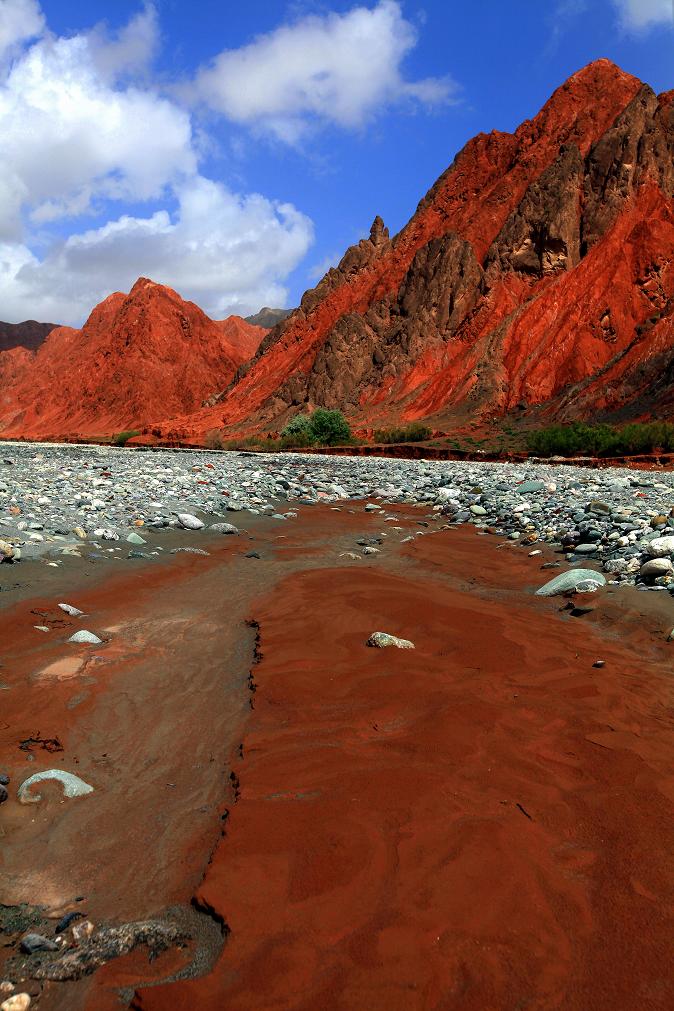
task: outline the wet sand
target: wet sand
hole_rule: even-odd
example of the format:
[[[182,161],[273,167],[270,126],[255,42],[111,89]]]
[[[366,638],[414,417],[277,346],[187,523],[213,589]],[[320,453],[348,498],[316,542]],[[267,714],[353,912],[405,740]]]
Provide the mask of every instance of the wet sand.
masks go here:
[[[358,535],[383,529],[377,516],[307,508],[293,524],[261,524],[254,544],[228,541],[207,558],[179,556],[169,565],[123,574],[73,601],[93,615],[85,627],[113,629],[84,672],[63,667],[64,645],[40,640],[30,609],[50,601],[20,601],[15,607],[0,676],[13,687],[2,695],[1,759],[16,785],[22,776],[52,765],[76,771],[97,788],[93,796],[63,803],[47,785],[43,804],[24,808],[10,801],[1,808],[3,870],[11,902],[38,901],[60,910],[82,893],[92,919],[132,919],[191,902],[232,933],[211,949],[197,978],[146,987],[188,965],[201,941],[184,953],[168,952],[149,967],[141,951],[112,963],[82,983],[46,986],[40,1008],[232,1009],[345,1010],[669,1008],[674,1004],[670,954],[674,910],[671,828],[674,809],[672,646],[664,641],[674,609],[669,595],[617,590],[583,598],[591,613],[571,618],[563,598],[536,599],[531,592],[549,576],[527,553],[469,529],[441,531],[403,545],[390,529],[381,554],[351,562],[341,557]],[[38,731],[63,742],[64,753],[33,752],[33,763],[16,743]],[[369,649],[364,642],[375,629],[412,639],[415,651]],[[416,510],[401,525],[412,528],[424,514]],[[254,546],[262,560],[243,558]]]

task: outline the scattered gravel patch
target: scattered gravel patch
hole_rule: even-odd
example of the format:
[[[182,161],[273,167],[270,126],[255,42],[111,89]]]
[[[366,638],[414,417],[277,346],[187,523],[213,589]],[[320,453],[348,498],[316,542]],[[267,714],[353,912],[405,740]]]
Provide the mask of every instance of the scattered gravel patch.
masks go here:
[[[611,582],[674,592],[674,568],[648,564],[652,559],[674,559],[674,474],[620,469],[594,470],[540,463],[506,464],[286,454],[223,453],[172,451],[139,452],[110,447],[5,443],[0,450],[0,564],[47,557],[65,561],[71,554],[115,552],[118,539],[133,544],[167,528],[182,532],[191,547],[209,531],[230,533],[226,518],[233,512],[269,515],[283,521],[297,516],[297,507],[359,499],[366,511],[413,503],[424,507],[438,525],[470,523],[485,532],[528,548],[550,545],[571,565],[600,568]]]

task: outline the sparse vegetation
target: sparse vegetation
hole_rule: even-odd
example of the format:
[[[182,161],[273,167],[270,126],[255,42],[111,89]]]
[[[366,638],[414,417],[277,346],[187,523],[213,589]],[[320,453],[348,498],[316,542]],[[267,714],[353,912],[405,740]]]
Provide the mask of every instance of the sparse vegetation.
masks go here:
[[[222,432],[215,430],[207,432],[204,440],[204,444],[207,449],[215,450],[224,449],[225,447],[225,441]]]
[[[331,446],[350,443],[352,439],[351,431],[348,423],[340,411],[318,408],[310,414],[298,414],[287,423],[281,433],[281,448],[298,448],[312,446]]]
[[[112,441],[115,446],[125,446],[128,440],[140,434],[140,430],[129,430],[118,433],[114,436]]]
[[[404,427],[393,427],[389,429],[379,429],[374,432],[374,443],[393,444],[411,442],[418,442],[425,441],[431,438],[432,434],[432,430],[427,426],[417,422]]]
[[[538,456],[550,456],[554,455],[569,456],[585,455],[599,457],[639,455],[656,451],[674,452],[674,424],[666,422],[631,423],[617,428],[606,424],[590,425],[580,422],[567,425],[554,425],[529,433],[527,437],[528,450]]]

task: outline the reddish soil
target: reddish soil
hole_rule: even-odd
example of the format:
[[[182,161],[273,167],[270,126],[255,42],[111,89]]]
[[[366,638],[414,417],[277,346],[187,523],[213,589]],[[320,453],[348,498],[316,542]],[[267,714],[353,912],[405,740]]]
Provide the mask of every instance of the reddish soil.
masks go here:
[[[670,1007],[674,997],[668,957],[674,910],[669,838],[674,802],[670,660],[664,647],[623,617],[630,641],[615,637],[618,612],[608,603],[583,622],[556,614],[560,603],[532,599],[524,588],[541,579],[529,560],[462,533],[416,541],[403,566],[308,572],[288,579],[253,608],[261,629],[262,662],[255,670],[255,707],[244,740],[244,759],[236,765],[242,791],[197,897],[222,914],[233,931],[214,972],[206,978],[143,991],[136,999],[143,1011],[211,1009],[440,1009]],[[365,638],[378,627],[415,640],[415,652],[366,649]]]
[[[85,627],[115,627],[81,705],[66,707],[82,680],[35,677],[65,652],[33,630],[32,601],[14,605],[11,655],[1,673],[14,688],[3,699],[2,760],[14,778],[46,765],[74,768],[97,788],[93,796],[61,805],[47,786],[44,807],[2,806],[3,858],[12,885],[5,901],[47,901],[56,910],[81,889],[93,919],[146,916],[191,898],[232,930],[213,969],[197,978],[147,987],[188,963],[194,952],[166,954],[150,969],[140,952],[111,964],[84,983],[48,986],[38,1004],[43,1011],[112,1011],[118,987],[138,987],[130,1006],[143,1011],[257,1011],[491,1009],[671,1008],[674,998],[669,956],[674,918],[674,874],[671,863],[674,769],[671,646],[663,641],[673,619],[669,596],[615,590],[586,598],[593,611],[582,618],[570,618],[563,599],[538,599],[530,592],[548,576],[526,553],[469,530],[442,531],[400,546],[391,523],[381,556],[343,562],[357,535],[382,528],[376,516],[306,509],[292,525],[262,525],[254,534],[262,560],[243,559],[245,543],[227,544],[209,558],[184,558],[110,582],[73,600],[90,612]],[[36,730],[64,741],[64,754],[36,752],[33,764],[15,745]],[[415,651],[368,649],[364,640],[377,628],[412,639]],[[259,622],[261,660],[251,668],[257,689],[252,697],[244,682],[252,661],[252,634],[241,619]],[[408,528],[424,515],[413,510],[400,524]],[[229,769],[238,777],[238,801],[231,794]],[[220,817],[225,805],[230,813],[220,838]]]

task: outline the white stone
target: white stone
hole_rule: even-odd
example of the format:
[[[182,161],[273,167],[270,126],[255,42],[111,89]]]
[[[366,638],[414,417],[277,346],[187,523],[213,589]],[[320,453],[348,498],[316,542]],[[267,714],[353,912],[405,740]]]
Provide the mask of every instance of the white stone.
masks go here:
[[[0,1011],[26,1011],[30,1007],[31,1001],[30,995],[24,992],[24,993],[15,994],[3,1002],[0,1006]]]
[[[643,577],[656,577],[670,575],[674,568],[669,557],[656,557],[649,560],[642,565],[640,569],[640,575]]]
[[[94,645],[101,644],[102,640],[93,633],[87,630],[79,630],[68,639],[68,642],[80,644],[89,644]]]
[[[73,617],[82,616],[84,612],[72,605],[65,603],[59,603],[58,606],[64,612]]]
[[[411,641],[399,638],[388,633],[378,631],[371,634],[366,643],[369,646],[379,648],[385,648],[389,646],[394,646],[400,649],[414,649],[415,647]]]
[[[186,529],[195,530],[203,528],[204,524],[202,521],[192,514],[184,513],[180,513],[177,517],[179,524]]]
[[[653,557],[661,557],[674,555],[674,535],[667,535],[669,536],[657,537],[650,541],[647,546],[648,553]]]

